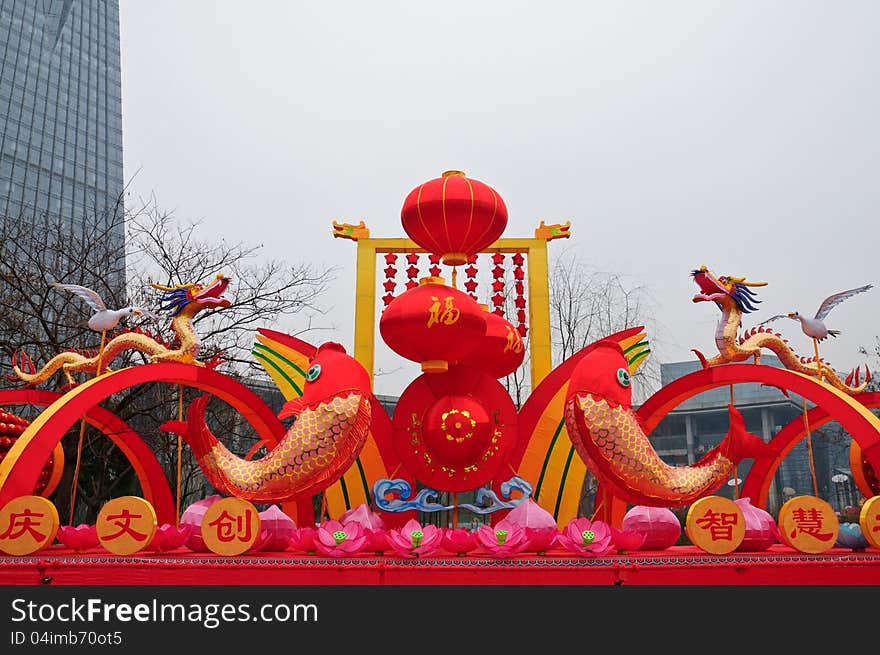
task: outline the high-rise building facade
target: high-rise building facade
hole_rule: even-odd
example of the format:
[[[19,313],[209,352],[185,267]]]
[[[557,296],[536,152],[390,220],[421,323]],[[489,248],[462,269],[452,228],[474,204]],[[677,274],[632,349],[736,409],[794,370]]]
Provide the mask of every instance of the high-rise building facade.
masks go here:
[[[124,240],[121,202],[123,187],[119,16],[118,0],[0,0],[0,220],[58,221],[78,232],[84,223],[97,221],[115,225],[113,239]]]

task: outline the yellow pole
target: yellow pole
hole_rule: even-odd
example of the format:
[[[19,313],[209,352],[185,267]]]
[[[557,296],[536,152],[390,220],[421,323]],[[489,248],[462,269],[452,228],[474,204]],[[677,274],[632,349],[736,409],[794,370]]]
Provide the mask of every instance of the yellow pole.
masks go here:
[[[542,239],[529,240],[528,251],[528,280],[529,302],[531,378],[532,390],[536,389],[540,382],[548,375],[552,368],[552,350],[551,341],[547,241]]]
[[[81,417],[76,460],[74,473],[71,490],[70,508],[69,510],[68,525],[72,526],[74,515],[78,486],[78,480],[81,464],[81,459],[84,440],[85,423],[85,419]],[[100,376],[101,370],[102,358],[106,335],[106,330],[102,330],[95,377]]]
[[[181,500],[181,485],[182,463],[182,438],[179,432],[177,438],[177,465],[176,488],[176,527],[179,527]],[[183,421],[183,386],[179,384],[178,403],[178,421]]]
[[[813,341],[816,361],[817,373],[819,381],[823,381],[823,372],[821,362],[819,356],[818,341],[814,337]]]
[[[812,445],[811,440],[811,434],[807,412],[806,399],[803,397],[803,416],[807,439],[809,462],[815,496],[819,497],[818,489]]]
[[[354,351],[354,356],[365,368],[372,383],[374,362],[375,297],[376,264],[375,259],[377,250],[372,239],[357,240],[357,262],[355,310]]]
[[[738,472],[738,468],[736,464],[734,466],[734,500],[739,498],[738,492],[739,486]],[[734,386],[732,383],[729,390],[730,396],[730,404],[734,406]]]

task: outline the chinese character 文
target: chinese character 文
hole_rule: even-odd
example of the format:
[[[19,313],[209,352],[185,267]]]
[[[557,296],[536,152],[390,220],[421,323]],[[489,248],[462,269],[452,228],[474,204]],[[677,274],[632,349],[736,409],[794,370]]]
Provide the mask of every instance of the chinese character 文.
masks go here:
[[[702,518],[697,518],[696,523],[705,530],[709,530],[710,536],[713,541],[720,540],[732,540],[733,536],[733,528],[738,522],[738,515],[734,513],[716,512],[709,508]]]
[[[230,514],[225,510],[213,521],[207,524],[216,528],[217,539],[221,542],[230,542],[237,538],[242,542],[246,542],[250,541],[252,537],[251,530],[251,510],[247,509],[243,515],[235,516]]]
[[[834,534],[829,532],[822,533],[820,531],[822,527],[822,516],[820,511],[814,508],[805,509],[799,508],[792,511],[792,518],[795,524],[795,529],[790,533],[791,538],[795,538],[799,533],[807,534],[822,541],[828,541],[834,537]]]
[[[19,513],[11,513],[9,519],[9,524],[4,532],[0,535],[0,539],[16,539],[27,533],[36,541],[41,541],[48,536],[37,531],[34,526],[39,527],[41,521],[36,519],[41,519],[46,516],[41,513],[35,513],[29,508],[24,508],[23,512]]]
[[[120,529],[117,533],[105,535],[104,540],[113,540],[118,538],[125,534],[127,534],[137,541],[145,541],[149,535],[135,530],[131,527],[132,520],[142,518],[144,515],[136,514],[132,514],[127,508],[123,508],[120,514],[106,516],[107,522],[114,524]]]

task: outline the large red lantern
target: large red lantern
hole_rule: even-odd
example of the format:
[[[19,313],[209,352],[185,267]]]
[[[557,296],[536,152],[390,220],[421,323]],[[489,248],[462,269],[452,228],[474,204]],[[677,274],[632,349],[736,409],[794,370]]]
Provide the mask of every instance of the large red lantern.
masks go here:
[[[451,363],[459,361],[480,345],[486,328],[486,312],[468,295],[454,288],[445,285],[442,277],[427,277],[420,280],[420,285],[406,291],[393,300],[385,309],[380,319],[379,325],[381,337],[391,349],[404,358],[420,363],[423,372],[438,373],[446,371]]]
[[[517,416],[515,405],[504,387],[487,373],[469,367],[452,366],[447,373],[419,376],[400,395],[392,420],[392,443],[404,469],[417,480],[435,490],[455,492],[473,490],[495,479],[498,475],[509,471],[508,461],[516,440]]]
[[[513,373],[522,363],[525,355],[525,347],[521,336],[517,330],[510,322],[494,313],[488,311],[487,306],[481,305],[485,312],[486,330],[480,346],[458,363],[485,371],[497,379]]]
[[[507,224],[507,208],[500,196],[489,186],[477,180],[468,178],[461,171],[446,171],[440,177],[421,184],[410,192],[404,202],[401,214],[403,228],[412,240],[426,250],[441,257],[442,262],[447,265],[456,266],[465,264],[469,258],[494,243],[502,234]]]

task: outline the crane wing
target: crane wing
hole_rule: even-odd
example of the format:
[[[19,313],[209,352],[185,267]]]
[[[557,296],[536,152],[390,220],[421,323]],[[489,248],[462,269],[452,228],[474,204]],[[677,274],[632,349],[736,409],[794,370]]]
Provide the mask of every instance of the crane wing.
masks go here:
[[[759,325],[762,325],[781,318],[788,318],[788,316],[783,314],[779,314],[771,317],[761,322]]]
[[[91,307],[96,311],[104,311],[107,309],[103,301],[96,291],[76,284],[65,284],[56,282],[50,285],[54,287],[64,289],[78,296],[86,302]]]
[[[823,320],[833,308],[849,297],[866,291],[873,287],[869,284],[860,287],[840,292],[832,295],[825,299],[819,308],[815,316],[816,319]]]

